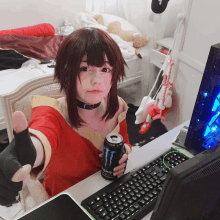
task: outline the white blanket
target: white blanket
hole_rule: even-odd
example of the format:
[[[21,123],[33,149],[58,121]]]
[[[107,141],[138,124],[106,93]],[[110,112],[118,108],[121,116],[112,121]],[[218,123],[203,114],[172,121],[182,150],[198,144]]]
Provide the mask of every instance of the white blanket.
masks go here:
[[[90,14],[86,13],[80,13],[76,15],[76,21],[78,25],[78,28],[89,27],[93,27],[101,29],[106,32],[113,38],[120,48],[124,59],[132,59],[135,54],[135,49],[132,42],[127,42],[125,41],[117,35],[113,34],[111,34],[107,31],[107,27],[99,24]]]

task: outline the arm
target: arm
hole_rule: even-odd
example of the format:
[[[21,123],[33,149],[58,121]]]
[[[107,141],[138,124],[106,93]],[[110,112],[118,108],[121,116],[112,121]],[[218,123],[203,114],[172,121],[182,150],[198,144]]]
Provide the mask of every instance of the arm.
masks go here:
[[[39,139],[31,135],[31,139],[35,148],[37,152],[37,155],[33,168],[37,167],[43,164],[45,160],[45,154],[43,146]]]

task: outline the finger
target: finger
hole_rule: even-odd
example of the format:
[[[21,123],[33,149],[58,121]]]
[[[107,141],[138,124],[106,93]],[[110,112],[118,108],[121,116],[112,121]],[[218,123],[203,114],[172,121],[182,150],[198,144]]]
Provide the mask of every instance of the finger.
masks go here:
[[[126,167],[126,163],[124,163],[114,168],[114,172],[116,172]]]
[[[128,158],[128,155],[127,154],[123,154],[122,158],[119,160],[119,164],[121,164],[125,162]]]
[[[114,176],[117,176],[119,178],[123,175],[124,171],[125,170],[121,170],[121,171],[114,174]]]
[[[13,127],[15,132],[18,133],[19,133],[23,131],[28,127],[28,123],[26,118],[23,112],[19,111],[15,111],[12,115]]]
[[[30,135],[28,128],[28,123],[26,118],[23,112],[19,111],[17,111],[12,114],[12,118],[14,131],[13,133],[14,133],[15,147],[19,160],[22,166],[23,165],[30,164],[33,168],[34,163],[36,159],[37,153],[32,141]]]
[[[27,164],[28,165],[25,165],[20,169],[13,175],[11,180],[14,182],[18,182],[22,181],[26,179],[30,173],[31,169],[31,165]]]
[[[102,157],[103,155],[103,153],[101,153],[100,152],[99,157]]]
[[[22,189],[25,187],[30,179],[30,174],[23,180],[23,184]]]

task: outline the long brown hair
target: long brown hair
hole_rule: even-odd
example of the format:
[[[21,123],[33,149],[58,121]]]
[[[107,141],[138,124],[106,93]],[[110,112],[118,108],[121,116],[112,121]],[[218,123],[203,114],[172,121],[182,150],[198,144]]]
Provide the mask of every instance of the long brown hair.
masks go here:
[[[124,65],[127,66],[127,65],[122,55],[119,47],[109,34],[99,29],[95,28],[82,28],[73,32],[73,33],[66,37],[59,49],[56,57],[56,61],[54,79],[57,79],[60,86],[60,92],[64,91],[66,96],[67,105],[69,120],[72,127],[79,128],[84,122],[80,117],[78,113],[77,106],[77,101],[76,96],[77,92],[76,87],[76,81],[79,76],[80,72],[80,64],[84,55],[87,55],[87,63],[88,65],[100,67],[104,65],[104,61],[105,55],[107,56],[109,63],[112,67],[112,73],[111,88],[107,98],[107,108],[105,113],[101,119],[106,121],[114,117],[115,114],[119,108],[118,100],[118,96],[117,83],[125,78],[125,72]]]

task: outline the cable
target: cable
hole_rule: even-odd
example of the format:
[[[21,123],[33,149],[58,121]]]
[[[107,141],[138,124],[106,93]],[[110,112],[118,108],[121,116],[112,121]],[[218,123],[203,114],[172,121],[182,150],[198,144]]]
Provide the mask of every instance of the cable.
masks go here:
[[[170,169],[170,167],[168,167],[165,163],[165,157],[166,157],[170,154],[175,152],[180,153],[187,157],[187,158],[191,158],[190,157],[183,153],[178,151],[178,149],[179,149],[183,149],[179,147],[179,148],[170,152],[168,152],[168,153],[164,155],[163,159],[163,163],[166,168]]]

